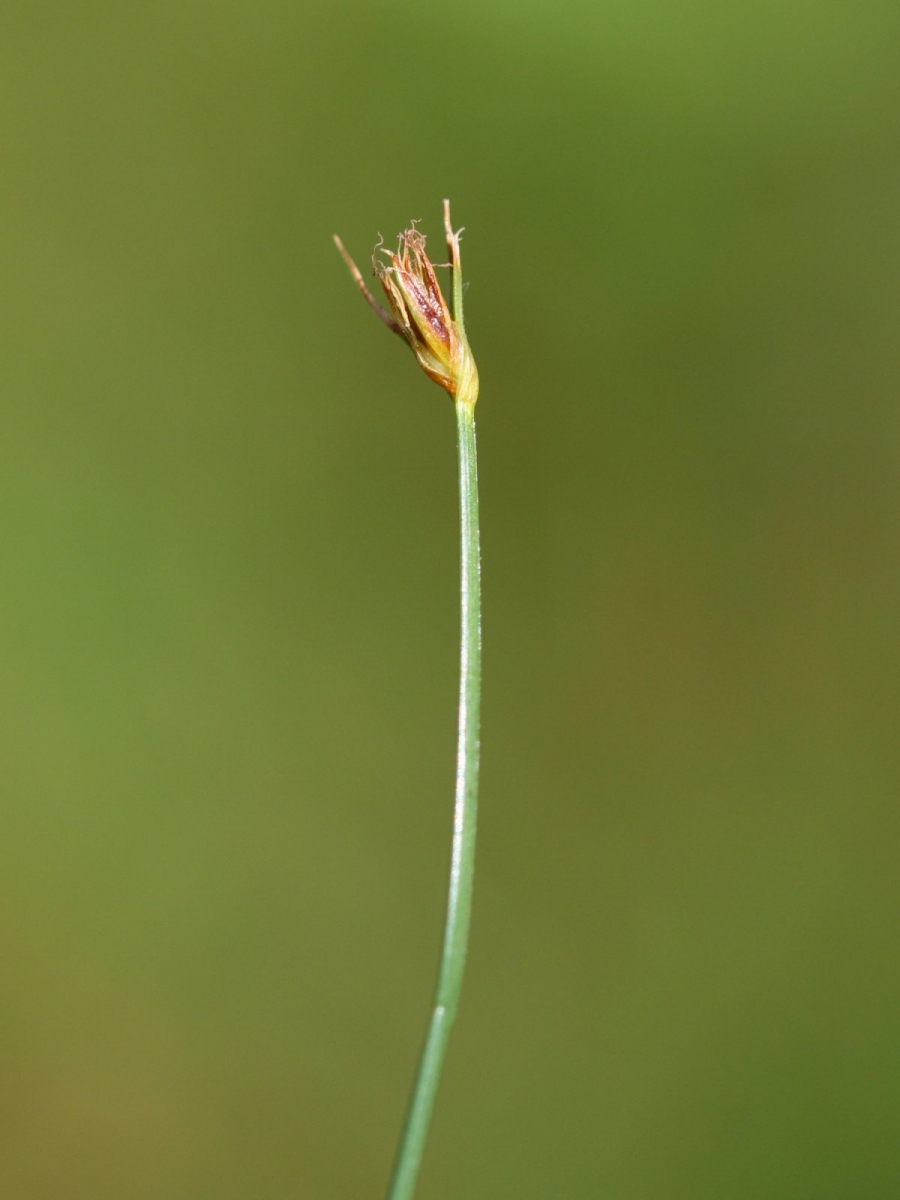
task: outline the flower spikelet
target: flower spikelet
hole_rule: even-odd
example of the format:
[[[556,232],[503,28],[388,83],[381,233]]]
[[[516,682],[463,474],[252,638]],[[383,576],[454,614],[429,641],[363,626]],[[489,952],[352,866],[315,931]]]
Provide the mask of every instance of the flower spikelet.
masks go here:
[[[373,259],[374,271],[382,286],[390,306],[390,314],[379,308],[339,239],[335,240],[364,296],[388,326],[405,339],[425,373],[458,400],[474,406],[478,389],[477,371],[465,333],[462,317],[462,282],[460,273],[459,234],[452,231],[449,221],[449,204],[445,201],[445,223],[451,259],[449,266],[453,275],[454,310],[452,314],[439,285],[435,269],[426,252],[426,238],[413,224],[400,235],[397,252],[388,251],[379,246]]]

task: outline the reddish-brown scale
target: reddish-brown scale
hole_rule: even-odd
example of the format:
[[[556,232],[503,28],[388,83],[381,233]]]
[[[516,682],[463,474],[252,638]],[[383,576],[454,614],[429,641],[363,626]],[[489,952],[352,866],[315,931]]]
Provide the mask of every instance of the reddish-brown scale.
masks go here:
[[[413,298],[418,316],[426,321],[440,341],[449,349],[450,343],[450,334],[445,322],[442,307],[437,305],[423,286],[422,281],[411,274],[404,273],[403,280],[403,287]]]

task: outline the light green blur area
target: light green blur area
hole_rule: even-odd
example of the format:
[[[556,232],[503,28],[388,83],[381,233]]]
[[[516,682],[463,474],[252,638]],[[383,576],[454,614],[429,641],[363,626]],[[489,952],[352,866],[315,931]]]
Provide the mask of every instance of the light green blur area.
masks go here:
[[[470,964],[419,1190],[420,1200],[835,1200],[896,1197],[900,1167],[900,813],[900,8],[886,0],[475,2],[46,3],[7,3],[0,52],[0,1196],[31,1200],[379,1200],[385,1187],[434,983],[448,866],[456,716],[458,535],[453,405],[364,307],[330,239],[336,231],[364,267],[374,243],[418,217],[442,260],[441,199],[465,228],[466,320],[482,383],[478,409],[485,603],[481,822]]]

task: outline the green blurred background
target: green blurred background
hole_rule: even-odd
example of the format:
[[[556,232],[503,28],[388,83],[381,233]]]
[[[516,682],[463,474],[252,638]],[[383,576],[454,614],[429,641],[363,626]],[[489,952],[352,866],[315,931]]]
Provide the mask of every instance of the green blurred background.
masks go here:
[[[900,11],[894,0],[697,1],[289,2],[11,3],[2,19],[0,514],[0,1195],[15,1200],[360,1200],[382,1196],[430,1000],[444,902],[454,750],[458,603],[454,425],[451,404],[365,309],[330,241],[336,230],[362,264],[376,240],[421,217],[438,257],[442,197],[466,229],[467,321],[483,384],[479,412],[486,611],[481,843],[470,967],[420,1188],[421,1200],[640,1200],[885,1197],[900,1195],[900,817],[900,528]]]

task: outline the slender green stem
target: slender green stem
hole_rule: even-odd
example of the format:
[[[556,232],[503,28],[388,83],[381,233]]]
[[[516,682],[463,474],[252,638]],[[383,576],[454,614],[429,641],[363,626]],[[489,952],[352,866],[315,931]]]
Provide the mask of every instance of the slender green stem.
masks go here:
[[[456,403],[461,529],[461,647],[458,743],[452,851],[448,900],[442,953],[432,1013],[388,1192],[388,1200],[412,1200],[452,1024],[456,1014],[466,958],[470,920],[475,846],[480,725],[481,635],[480,550],[474,405],[461,400]]]

